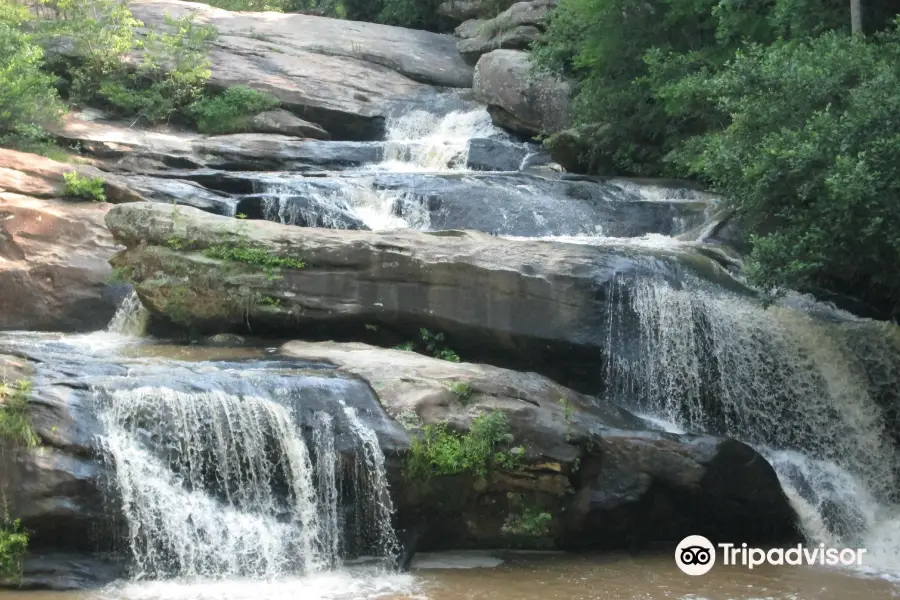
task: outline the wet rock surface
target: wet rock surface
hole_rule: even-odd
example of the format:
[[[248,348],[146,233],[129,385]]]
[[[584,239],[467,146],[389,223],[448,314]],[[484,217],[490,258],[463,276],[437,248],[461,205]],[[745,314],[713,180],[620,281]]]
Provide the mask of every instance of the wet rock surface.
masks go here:
[[[108,168],[127,171],[142,171],[165,167],[177,169],[210,169],[244,171],[297,170],[347,167],[379,162],[384,154],[380,144],[312,140],[276,134],[249,133],[211,136],[162,129],[153,131],[132,129],[122,123],[103,121],[88,122],[70,119],[53,132],[60,138],[81,144],[86,151],[104,161]]]

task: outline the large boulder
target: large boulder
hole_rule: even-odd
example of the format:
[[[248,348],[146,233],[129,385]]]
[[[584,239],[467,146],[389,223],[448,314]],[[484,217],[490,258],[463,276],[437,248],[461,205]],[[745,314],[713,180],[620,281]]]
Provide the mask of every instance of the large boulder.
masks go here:
[[[495,124],[510,131],[525,135],[549,134],[564,129],[570,124],[571,85],[550,75],[534,71],[527,51],[497,49],[481,56],[476,66],[473,87],[475,97],[488,105],[488,109]]]
[[[438,5],[437,12],[439,15],[453,22],[459,23],[473,19],[484,19],[492,17],[511,6],[516,0],[445,0]]]
[[[108,176],[93,167],[61,163],[39,156],[0,149],[0,290],[0,329],[82,331],[102,328],[109,322],[124,291],[123,285],[110,282],[112,271],[108,261],[118,248],[104,224],[104,218],[111,204],[60,198],[65,194],[64,173],[76,170],[85,177],[105,177],[107,195],[123,200],[144,198],[124,184],[122,179]]]
[[[109,259],[119,249],[104,225],[104,218],[111,205],[100,203],[75,203],[62,200],[42,199],[0,191],[0,290],[0,329],[76,331],[90,331],[103,328],[108,324],[124,292],[122,285],[113,283]]]
[[[489,473],[485,480],[465,474],[422,481],[411,477],[399,464],[393,471],[392,491],[401,529],[419,530],[421,549],[473,547],[551,547],[620,549],[653,542],[676,543],[689,534],[700,534],[719,541],[742,540],[773,542],[796,538],[794,516],[772,467],[754,449],[734,440],[698,435],[677,435],[649,430],[646,422],[619,408],[570,390],[534,373],[521,373],[486,365],[448,362],[406,351],[381,349],[361,344],[291,342],[281,347],[281,354],[308,361],[335,365],[340,373],[361,378],[370,385],[389,414],[418,436],[424,426],[440,425],[458,432],[468,432],[476,416],[495,413],[504,415],[512,439],[507,445],[525,450],[520,466]],[[525,511],[544,512],[551,517],[543,531],[517,530],[515,516]]]
[[[527,50],[540,36],[546,25],[552,10],[556,5],[556,0],[532,0],[523,2],[518,2],[491,19],[468,21],[459,26],[455,32],[456,36],[462,38],[456,46],[460,53],[470,64],[476,64],[481,55],[496,49]]]
[[[214,25],[218,33],[211,52],[212,70],[211,85],[222,88],[241,84],[279,97],[284,106],[301,117],[320,125],[336,139],[366,140],[379,139],[383,133],[385,118],[395,106],[415,104],[433,95],[437,87],[470,87],[473,72],[456,51],[454,39],[450,36],[371,23],[364,23],[299,14],[229,12],[202,4],[169,0],[138,0],[129,5],[136,18],[155,30],[165,27],[165,16],[179,17],[191,14],[197,22]]]
[[[381,233],[300,228],[259,221],[237,221],[187,208],[148,203],[134,203],[115,207],[107,216],[107,226],[128,249],[114,258],[113,265],[129,269],[137,292],[149,311],[203,332],[244,331],[249,324],[254,332],[370,338],[395,334],[393,343],[412,337],[422,327],[446,332],[453,345],[473,359],[512,364],[553,374],[562,382],[575,380],[600,385],[609,334],[610,310],[618,310],[621,285],[635,279],[649,279],[681,286],[698,282],[747,295],[753,294],[713,261],[681,247],[643,249],[627,245],[587,245],[516,241],[474,232],[448,231],[429,233],[414,231]]]

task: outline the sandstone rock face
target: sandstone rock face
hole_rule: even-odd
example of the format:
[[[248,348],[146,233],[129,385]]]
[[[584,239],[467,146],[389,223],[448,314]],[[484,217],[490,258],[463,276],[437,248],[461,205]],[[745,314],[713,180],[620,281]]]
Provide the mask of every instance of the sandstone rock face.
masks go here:
[[[377,139],[383,134],[384,120],[390,110],[399,105],[414,105],[435,93],[435,86],[470,87],[473,72],[455,50],[455,40],[450,36],[369,23],[353,22],[299,14],[233,13],[200,4],[170,0],[140,0],[130,5],[135,16],[151,28],[163,27],[166,14],[175,18],[192,13],[197,21],[214,25],[218,32],[211,55],[212,65],[211,85],[222,87],[243,85],[272,94],[298,116],[319,124],[336,139],[366,140]]]
[[[525,2],[518,2],[491,19],[468,21],[459,26],[455,32],[456,36],[462,38],[456,46],[460,53],[470,64],[475,64],[482,55],[493,50],[500,49],[527,50],[535,40],[536,41],[545,27],[551,11],[556,5],[556,0],[533,0]]]
[[[114,313],[118,301],[123,293],[122,286],[109,283],[113,272],[107,261],[119,249],[104,225],[104,216],[111,205],[94,203],[74,203],[62,200],[41,199],[9,193],[0,193],[0,290],[0,329],[90,331],[105,327]]]
[[[477,360],[515,364],[520,368],[542,370],[563,382],[586,376],[597,383],[608,337],[606,329],[619,281],[645,276],[675,283],[692,276],[750,295],[712,260],[692,254],[660,250],[515,241],[472,232],[447,231],[431,233],[412,231],[385,233],[298,228],[260,221],[238,221],[185,208],[143,203],[116,206],[107,216],[107,226],[128,249],[113,260],[115,266],[132,268],[134,285],[145,306],[152,312],[212,333],[244,330],[249,322],[254,332],[276,331],[282,334],[325,335],[370,340],[368,324],[412,340],[421,326],[446,332],[455,347]],[[305,268],[286,268],[277,273],[258,265],[209,258],[203,250],[224,245],[254,248],[284,260],[305,261]],[[173,249],[170,238],[184,240],[181,251]]]
[[[81,164],[76,165],[58,162],[42,156],[0,148],[0,192],[11,193],[42,198],[62,198],[65,194],[66,186],[64,178],[65,174],[73,171],[86,178],[102,177],[104,181],[104,190],[109,202],[127,202],[145,200],[142,196],[132,191],[124,181],[116,175],[104,173],[95,167]]]
[[[473,90],[476,97],[487,104],[495,124],[508,130],[527,135],[555,132],[566,128],[570,121],[571,86],[566,82],[558,80],[551,76],[533,72],[528,53],[516,50],[499,49],[484,54],[478,61],[475,71]]]
[[[0,149],[0,286],[0,329],[81,331],[100,329],[108,323],[123,292],[123,285],[109,283],[112,272],[108,261],[118,248],[103,223],[110,204],[60,199],[65,189],[63,174],[76,168],[38,156]],[[107,176],[95,168],[79,165],[76,169],[86,177],[104,176],[107,194],[120,199],[144,199],[115,176]]]
[[[514,445],[526,449],[522,468],[490,474],[483,483],[463,475],[416,483],[395,472],[392,487],[401,528],[426,527],[422,548],[505,547],[512,543],[524,547],[621,548],[633,543],[676,542],[695,531],[714,539],[786,539],[794,537],[794,517],[772,467],[750,447],[732,440],[707,436],[677,435],[647,430],[648,424],[624,410],[570,390],[534,373],[522,373],[485,365],[447,362],[406,351],[386,350],[361,344],[291,342],[280,348],[283,355],[337,366],[339,372],[359,377],[370,385],[389,414],[406,425],[413,434],[424,425],[444,423],[453,430],[466,432],[478,415],[500,412],[507,418]],[[537,506],[554,516],[545,536],[525,536],[503,527],[521,508],[521,497],[533,509]]]

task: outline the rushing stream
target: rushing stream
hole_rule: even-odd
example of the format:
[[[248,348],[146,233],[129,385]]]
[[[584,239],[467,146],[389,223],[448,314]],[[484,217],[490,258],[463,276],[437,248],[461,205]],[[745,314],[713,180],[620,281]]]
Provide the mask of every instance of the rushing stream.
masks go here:
[[[658,281],[623,282],[619,310],[609,316],[608,333],[612,359],[604,366],[607,397],[671,431],[712,431],[747,441],[771,461],[796,512],[808,543],[868,548],[864,570],[851,572],[811,568],[716,569],[706,578],[687,578],[677,571],[670,555],[578,557],[548,554],[418,556],[411,575],[393,573],[384,563],[399,551],[391,520],[393,507],[377,432],[359,415],[358,390],[306,373],[301,385],[266,362],[260,349],[177,348],[140,340],[148,316],[134,294],[125,300],[106,333],[55,339],[70,351],[131,357],[145,365],[113,381],[105,375],[92,384],[102,430],[101,443],[114,472],[133,567],[131,581],[93,592],[0,594],[10,600],[201,599],[218,600],[422,598],[437,600],[512,598],[521,600],[574,599],[737,599],[832,600],[900,598],[900,497],[900,460],[885,424],[883,397],[900,388],[900,339],[896,327],[857,318],[803,298],[788,296],[767,309],[739,295],[691,282],[679,289]],[[522,173],[474,171],[470,167],[471,139],[493,139],[520,153],[524,165],[538,155],[537,147],[513,140],[493,127],[485,110],[471,107],[440,115],[417,111],[392,121],[380,163],[307,177],[287,173],[259,175],[248,207],[259,208],[251,217],[296,224],[368,229],[472,227],[507,237],[695,252],[696,245],[682,236],[703,222],[710,210],[702,193],[616,180],[593,186],[589,203],[577,182],[564,183]],[[615,202],[625,199],[652,207],[652,227],[641,229]],[[170,373],[152,371],[155,357],[201,365]],[[331,410],[304,409],[298,399],[318,398]],[[253,369],[227,362],[251,357],[262,360]],[[635,318],[640,337],[627,339],[621,334]],[[468,206],[465,199],[481,193],[491,201]]]

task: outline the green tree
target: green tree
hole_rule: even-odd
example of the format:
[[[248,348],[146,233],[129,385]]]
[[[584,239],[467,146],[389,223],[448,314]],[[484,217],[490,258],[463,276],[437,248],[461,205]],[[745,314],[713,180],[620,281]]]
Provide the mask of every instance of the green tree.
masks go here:
[[[678,108],[706,102],[726,126],[686,141],[672,156],[677,163],[722,191],[754,238],[747,274],[762,286],[788,286],[808,291],[836,293],[853,298],[886,316],[900,315],[900,281],[895,274],[900,257],[900,130],[900,31],[895,30],[868,38],[831,33],[806,41],[749,46],[718,72],[700,72],[663,86],[658,93],[675,116]]]
[[[38,139],[41,135],[40,127],[57,119],[63,109],[54,86],[55,78],[41,70],[44,58],[43,51],[33,36],[26,32],[25,27],[32,21],[31,14],[23,7],[0,2],[0,91],[0,144],[17,144]]]
[[[832,30],[849,32],[848,8],[843,0],[767,0],[754,3],[742,0],[651,0],[643,3],[630,0],[560,0],[544,38],[536,45],[535,56],[538,66],[574,79],[578,86],[574,102],[575,124],[582,132],[582,168],[586,170],[646,175],[679,175],[665,157],[683,140],[723,125],[718,119],[708,117],[703,103],[695,104],[694,110],[672,117],[654,93],[659,86],[700,70],[718,70],[748,42],[771,44],[780,39],[807,39]],[[558,136],[549,140],[550,147],[561,141]]]

